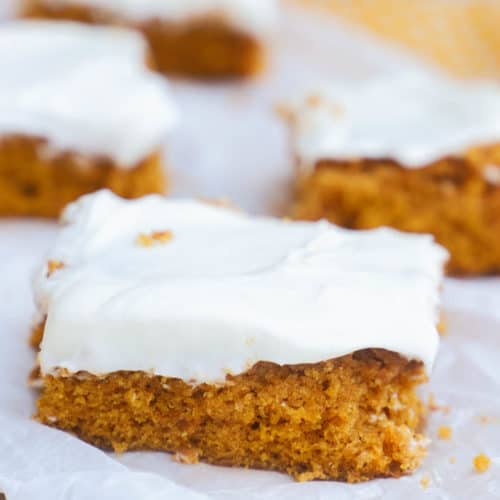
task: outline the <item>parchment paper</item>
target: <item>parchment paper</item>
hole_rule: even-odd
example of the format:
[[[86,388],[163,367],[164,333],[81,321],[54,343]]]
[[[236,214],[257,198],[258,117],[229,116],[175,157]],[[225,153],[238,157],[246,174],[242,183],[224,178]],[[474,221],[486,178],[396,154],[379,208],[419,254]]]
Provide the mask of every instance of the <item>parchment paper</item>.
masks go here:
[[[26,378],[33,364],[33,353],[26,343],[34,311],[30,286],[33,269],[41,262],[57,231],[56,224],[45,221],[4,219],[0,224],[0,490],[6,492],[8,500],[159,499],[329,499],[496,499],[500,498],[500,279],[462,281],[446,280],[443,301],[448,320],[448,334],[444,336],[430,385],[423,390],[424,398],[432,392],[440,408],[431,413],[428,430],[432,443],[423,467],[412,476],[396,480],[379,480],[357,485],[329,482],[295,483],[286,476],[277,473],[175,463],[167,453],[106,454],[65,433],[39,425],[30,419],[34,409],[35,394],[26,386]],[[181,112],[181,123],[168,144],[175,195],[198,195],[229,198],[252,213],[283,213],[292,172],[284,127],[273,111],[275,103],[318,81],[336,78],[361,78],[383,71],[394,71],[420,64],[406,56],[331,20],[289,8],[284,16],[282,29],[272,42],[273,59],[269,72],[256,82],[237,85],[205,85],[175,82],[174,90]],[[491,470],[481,475],[473,471],[472,460],[481,451],[492,459]],[[450,425],[454,434],[450,441],[437,440],[437,428],[442,425]]]

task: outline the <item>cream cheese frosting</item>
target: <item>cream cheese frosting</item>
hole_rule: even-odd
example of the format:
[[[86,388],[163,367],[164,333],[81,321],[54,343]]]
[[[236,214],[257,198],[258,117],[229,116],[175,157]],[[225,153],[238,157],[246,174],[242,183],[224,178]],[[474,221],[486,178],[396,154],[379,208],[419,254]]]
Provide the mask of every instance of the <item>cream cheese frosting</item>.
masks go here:
[[[400,233],[394,230],[346,231],[327,222],[288,222],[275,218],[250,216],[198,202],[150,196],[128,202],[105,190],[72,203],[64,213],[64,227],[48,259],[63,263],[64,267],[50,273],[45,265],[36,278],[35,289],[40,316],[47,319],[39,358],[43,374],[62,367],[70,372],[86,371],[98,375],[121,370],[139,370],[191,381],[222,381],[228,372],[239,374],[259,360],[282,364],[315,363],[366,348],[384,348],[423,362],[430,371],[439,345],[437,329],[440,281],[447,254],[430,236]],[[156,231],[169,231],[172,239],[149,246],[138,244],[138,236]]]
[[[166,136],[175,121],[175,111],[166,80],[147,69],[145,61],[147,46],[143,38],[135,32],[118,28],[96,27],[67,22],[16,21],[0,25],[0,135],[14,134],[43,137],[48,140],[49,152],[70,150],[85,155],[110,157],[121,167],[130,168],[164,145]]]
[[[393,159],[406,168],[424,167],[446,156],[460,156],[468,148],[500,142],[500,85],[492,82],[458,82],[436,72],[410,71],[395,75],[391,74],[362,82],[337,83],[320,87],[292,106],[294,145],[302,166],[308,168],[320,159],[335,159],[348,160],[364,158],[379,159]]]
[[[191,18],[214,14],[220,15],[229,23],[245,31],[258,34],[268,33],[276,23],[278,12],[278,0],[44,0],[45,4],[60,6],[86,6],[113,14],[118,17],[130,20],[145,21],[155,18],[177,22],[182,22]]]

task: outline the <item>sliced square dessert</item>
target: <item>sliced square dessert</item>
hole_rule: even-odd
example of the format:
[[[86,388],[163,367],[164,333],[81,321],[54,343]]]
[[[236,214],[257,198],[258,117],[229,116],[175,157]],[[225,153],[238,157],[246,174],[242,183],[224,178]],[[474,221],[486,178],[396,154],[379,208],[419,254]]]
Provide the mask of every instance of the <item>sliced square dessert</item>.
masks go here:
[[[94,27],[68,22],[19,21],[0,25],[0,215],[20,215],[57,216],[65,205],[83,194],[106,187],[125,197],[137,197],[145,194],[164,192],[166,185],[163,155],[164,144],[175,118],[173,104],[165,80],[147,68],[148,47],[142,37],[135,32],[117,28]]]
[[[297,161],[295,202],[293,212],[295,218],[310,220],[325,218],[347,228],[364,229],[382,226],[391,226],[404,231],[432,233],[438,242],[447,247],[451,254],[448,271],[454,274],[484,274],[500,272],[500,116],[500,87],[495,83],[469,83],[453,81],[440,75],[410,72],[399,76],[388,76],[362,83],[332,85],[311,93],[291,110],[293,152]]]
[[[119,0],[21,0],[21,15],[29,17],[43,17],[57,19],[69,19],[92,23],[122,24],[141,30],[149,40],[157,67],[162,72],[206,78],[246,77],[259,72],[264,65],[266,40],[275,23],[277,15],[277,0],[130,0],[126,2]]]
[[[284,471],[299,480],[336,479],[352,482],[410,473],[418,466],[425,452],[426,440],[421,433],[425,410],[414,389],[430,374],[438,346],[438,290],[447,253],[428,236],[405,234],[386,229],[354,233],[327,223],[293,222],[251,216],[197,202],[150,196],[128,202],[106,191],[87,196],[66,208],[64,227],[35,284],[42,338],[39,358],[43,386],[36,417],[42,423],[66,430],[97,446],[117,450],[161,450],[177,453],[178,460]]]

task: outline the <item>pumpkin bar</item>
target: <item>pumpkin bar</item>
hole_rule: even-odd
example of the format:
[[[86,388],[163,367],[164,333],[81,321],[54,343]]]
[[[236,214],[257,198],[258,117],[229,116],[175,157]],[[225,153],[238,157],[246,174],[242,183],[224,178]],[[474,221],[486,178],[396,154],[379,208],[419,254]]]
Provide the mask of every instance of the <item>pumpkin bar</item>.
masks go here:
[[[307,220],[327,219],[346,228],[363,229],[390,226],[404,231],[433,234],[438,242],[450,251],[449,273],[459,275],[492,274],[500,272],[500,127],[498,119],[500,111],[500,90],[495,83],[457,82],[439,74],[410,72],[395,76],[386,76],[359,83],[338,83],[334,85],[319,86],[292,105],[290,110],[293,153],[296,159],[295,201],[292,211],[295,218]]]
[[[69,22],[18,21],[4,24],[0,27],[0,161],[0,215],[27,215],[57,217],[66,204],[84,194],[106,187],[127,198],[164,192],[167,183],[163,150],[166,138],[175,120],[175,111],[167,85],[163,79],[148,68],[148,46],[141,36],[134,32],[118,28],[94,27]],[[16,48],[14,57],[12,47]]]
[[[265,64],[267,40],[275,25],[277,16],[277,4],[275,0],[160,0],[130,0],[126,2],[119,0],[23,0],[19,15],[55,19],[70,19],[88,23],[125,25],[140,30],[149,41],[157,69],[163,72],[199,78],[240,78],[252,76],[260,71]]]
[[[41,389],[36,416],[40,422],[72,433],[100,448],[118,451],[153,450],[172,452],[178,460],[281,471],[299,480],[328,479],[356,482],[379,477],[398,477],[416,470],[425,453],[427,439],[422,435],[425,411],[415,389],[429,377],[438,347],[439,288],[447,253],[428,236],[405,234],[389,229],[355,232],[324,223],[296,222],[247,215],[198,202],[149,196],[138,200],[122,200],[106,190],[85,197],[66,208],[60,235],[35,281],[41,343],[39,354]]]

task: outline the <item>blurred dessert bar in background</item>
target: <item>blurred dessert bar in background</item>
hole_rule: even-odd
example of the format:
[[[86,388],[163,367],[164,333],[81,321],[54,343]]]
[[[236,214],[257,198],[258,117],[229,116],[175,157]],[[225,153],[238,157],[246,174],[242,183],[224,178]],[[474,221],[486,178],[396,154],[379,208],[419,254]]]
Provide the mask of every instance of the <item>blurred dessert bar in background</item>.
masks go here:
[[[42,17],[58,19],[69,19],[92,23],[120,24],[136,28],[143,32],[151,46],[156,68],[162,72],[204,78],[223,78],[246,77],[257,73],[264,67],[267,38],[275,26],[277,15],[277,0],[130,0],[126,2],[119,0],[21,0],[20,15],[31,17]]]
[[[464,0],[460,1],[440,0],[376,0],[296,0],[310,7],[317,6],[346,20],[351,23],[362,27],[387,40],[413,51],[423,58],[436,63],[456,75],[464,77],[498,77],[500,73],[500,36],[498,28],[500,21],[500,2],[489,0]]]
[[[341,229],[327,223],[294,222],[252,216],[190,200],[171,200],[154,195],[126,202],[106,190],[85,197],[67,208],[63,218],[65,225],[36,281],[35,290],[43,338],[39,355],[42,383],[37,420],[70,432],[99,447],[119,451],[149,449],[176,452],[178,460],[284,471],[299,480],[336,479],[355,482],[378,477],[397,477],[412,472],[423,459],[427,440],[421,433],[426,411],[415,390],[431,372],[438,347],[439,289],[447,253],[428,236],[405,234],[387,228],[364,232]]]
[[[52,217],[57,216],[65,205],[83,194],[106,187],[125,197],[137,197],[145,194],[165,192],[166,184],[163,156],[165,139],[175,120],[175,112],[166,81],[146,67],[147,43],[136,32],[112,27],[93,27],[71,22],[17,21],[0,26],[0,215],[34,215]]]
[[[357,229],[391,226],[406,231],[433,234],[451,253],[448,272],[459,275],[499,273],[500,268],[500,87],[495,83],[468,83],[451,80],[440,74],[421,72],[409,72],[395,76],[391,75],[364,82],[328,85],[308,94],[290,109],[293,152],[296,159],[296,187],[293,217],[300,219],[313,220],[324,218],[345,227]]]

